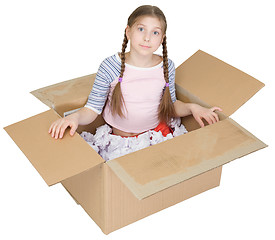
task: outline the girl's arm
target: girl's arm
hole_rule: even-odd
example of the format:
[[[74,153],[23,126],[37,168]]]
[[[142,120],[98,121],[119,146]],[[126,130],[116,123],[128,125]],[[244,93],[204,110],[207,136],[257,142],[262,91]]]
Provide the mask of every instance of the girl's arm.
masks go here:
[[[63,118],[59,119],[52,123],[50,127],[48,132],[51,133],[51,136],[56,139],[58,138],[62,138],[67,127],[71,127],[70,134],[72,136],[73,136],[79,124],[80,125],[85,125],[89,124],[95,120],[98,115],[97,113],[96,113],[92,110],[86,107],[82,108],[76,112]]]
[[[222,109],[218,107],[213,107],[209,109],[210,108],[205,108],[197,104],[191,103],[185,103],[179,100],[177,100],[174,102],[174,106],[176,113],[177,117],[184,117],[192,114],[201,127],[204,127],[204,123],[203,123],[202,119],[204,119],[210,124],[212,124],[219,121],[219,117],[218,117],[217,113],[215,113],[216,110],[221,111],[222,111]]]
[[[111,80],[106,76],[110,76],[113,74],[110,72],[106,73],[106,64],[109,64],[109,59],[107,58],[100,65],[96,75],[92,90],[89,95],[85,106],[76,112],[64,118],[58,119],[57,121],[53,122],[48,131],[53,138],[62,138],[67,127],[71,127],[70,135],[73,136],[79,124],[80,125],[85,125],[89,124],[94,121],[101,112],[104,106],[109,92]],[[97,109],[98,113],[95,112]],[[96,109],[94,110],[91,109]]]

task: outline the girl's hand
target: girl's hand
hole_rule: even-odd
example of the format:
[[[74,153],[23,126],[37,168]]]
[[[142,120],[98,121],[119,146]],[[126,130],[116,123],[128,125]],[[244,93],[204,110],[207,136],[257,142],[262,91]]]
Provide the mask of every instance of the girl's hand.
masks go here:
[[[204,127],[204,123],[203,123],[202,119],[205,119],[210,125],[219,121],[219,117],[218,117],[217,113],[215,113],[216,110],[221,111],[222,111],[222,109],[218,107],[213,107],[209,109],[196,104],[195,104],[190,108],[191,112],[195,119],[199,124],[202,127]]]
[[[62,138],[67,127],[71,127],[70,134],[72,136],[73,136],[78,126],[78,121],[77,117],[74,116],[76,115],[70,115],[66,117],[59,119],[52,123],[50,127],[48,132],[51,133],[51,136],[56,139],[61,138]]]

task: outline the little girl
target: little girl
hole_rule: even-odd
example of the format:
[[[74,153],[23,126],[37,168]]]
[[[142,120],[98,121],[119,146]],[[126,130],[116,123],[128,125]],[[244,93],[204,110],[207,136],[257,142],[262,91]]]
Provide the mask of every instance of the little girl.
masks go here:
[[[192,114],[201,127],[205,126],[202,119],[205,119],[210,125],[220,120],[215,110],[222,111],[219,107],[213,107],[209,109],[193,103],[184,103],[176,99],[175,90],[175,66],[172,60],[168,58],[167,53],[166,32],[167,26],[166,19],[162,11],[156,6],[145,5],[139,7],[130,15],[125,31],[123,44],[121,53],[117,53],[105,59],[101,64],[97,73],[93,87],[85,106],[78,111],[66,117],[53,122],[50,127],[49,132],[54,139],[62,138],[67,127],[71,127],[70,135],[74,135],[78,125],[86,125],[94,121],[98,115],[102,113],[103,118],[112,130],[112,134],[124,137],[132,137],[148,131],[154,129],[161,132],[165,136],[172,131],[170,127],[171,119],[177,117],[183,117]],[[163,55],[161,56],[154,54],[162,43],[163,49]],[[130,44],[130,52],[125,52],[128,41]]]

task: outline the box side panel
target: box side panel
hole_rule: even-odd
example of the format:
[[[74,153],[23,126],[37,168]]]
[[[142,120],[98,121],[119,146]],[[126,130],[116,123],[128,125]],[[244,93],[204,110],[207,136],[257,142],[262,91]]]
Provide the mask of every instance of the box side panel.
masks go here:
[[[248,100],[264,86],[263,83],[236,68],[204,52],[199,50],[176,69],[176,83],[210,105],[211,107],[216,105],[222,108],[224,113],[229,116]]]
[[[103,233],[107,234],[145,217],[157,212],[182,201],[219,185],[221,175],[222,167],[216,168],[173,186],[139,201],[112,171],[106,163],[107,168],[107,183],[108,201],[106,207],[106,212],[108,212],[106,224],[106,231]]]
[[[55,109],[55,111],[61,116],[63,112],[78,108],[83,106],[86,102],[89,94],[92,88],[93,84],[96,74],[92,74],[85,76],[81,77],[59,83],[39,89],[31,92],[32,94],[45,104],[51,108]]]
[[[107,163],[117,175],[133,193],[138,199],[142,199],[164,189],[222,165],[259,149],[266,147],[266,145],[232,120],[228,118],[227,119],[200,129],[188,133],[149,147],[109,161]]]
[[[104,227],[104,209],[103,202],[104,204],[103,197],[104,192],[103,183],[103,163],[91,169],[80,174],[76,175],[61,182],[66,189],[77,203],[81,205],[82,207],[87,213],[102,230]]]

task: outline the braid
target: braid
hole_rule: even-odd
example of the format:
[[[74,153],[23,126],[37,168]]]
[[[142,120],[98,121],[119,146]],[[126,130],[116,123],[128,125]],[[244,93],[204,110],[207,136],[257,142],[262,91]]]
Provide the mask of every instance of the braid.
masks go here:
[[[165,87],[163,95],[161,99],[158,111],[159,119],[161,122],[165,122],[168,124],[170,124],[171,118],[176,116],[176,115],[170,92],[169,87]],[[167,44],[167,40],[166,36],[164,36],[162,44],[163,46],[163,68],[164,78],[167,84],[168,82],[169,84],[169,80],[168,61]]]
[[[168,58],[167,49],[166,40],[166,36],[164,36],[163,43],[162,42],[163,48],[163,67],[164,77],[166,82],[169,83],[168,68]]]
[[[122,110],[122,104],[124,104],[124,100],[121,89],[121,82],[118,82],[115,87],[113,91],[112,97],[110,105],[111,107],[111,111],[113,115],[117,114],[121,117],[124,117]],[[119,78],[122,78],[125,70],[125,51],[127,47],[128,40],[126,35],[126,31],[125,29],[123,44],[122,43],[121,61],[121,70]]]
[[[125,31],[124,38],[122,46],[121,59],[121,71],[120,76],[122,79],[125,69],[125,51],[127,47],[128,40],[126,34],[126,29]]]

